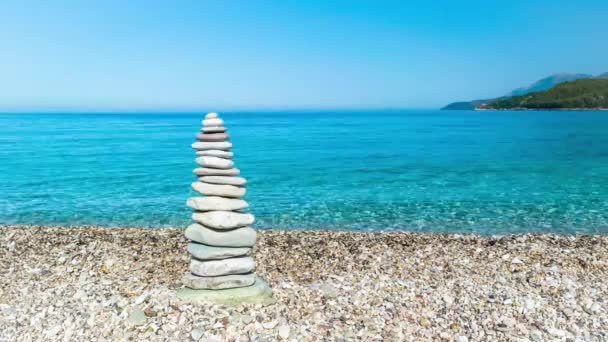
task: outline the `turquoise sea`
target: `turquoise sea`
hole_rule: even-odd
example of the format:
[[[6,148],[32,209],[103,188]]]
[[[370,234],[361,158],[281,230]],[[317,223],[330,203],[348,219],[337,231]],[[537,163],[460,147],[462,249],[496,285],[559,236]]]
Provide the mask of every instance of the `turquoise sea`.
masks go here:
[[[236,165],[249,181],[247,198],[257,219],[256,227],[289,229],[390,230],[500,234],[528,232],[589,233],[608,233],[608,112],[487,112],[408,110],[402,111],[253,112],[249,113],[222,113],[234,145]],[[194,153],[190,147],[204,114],[141,113],[137,114],[0,114],[0,224],[139,226],[149,227],[186,226],[190,220],[190,211],[185,205],[193,179]]]

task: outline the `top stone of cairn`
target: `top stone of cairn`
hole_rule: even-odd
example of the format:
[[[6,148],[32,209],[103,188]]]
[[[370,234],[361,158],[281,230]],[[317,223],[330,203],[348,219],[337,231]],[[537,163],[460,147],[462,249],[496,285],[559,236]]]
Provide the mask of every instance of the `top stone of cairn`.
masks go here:
[[[219,118],[218,114],[214,112],[209,112],[211,113],[206,114],[204,120],[202,120],[202,124],[204,128],[207,127],[207,128],[216,127],[223,127],[223,120]]]

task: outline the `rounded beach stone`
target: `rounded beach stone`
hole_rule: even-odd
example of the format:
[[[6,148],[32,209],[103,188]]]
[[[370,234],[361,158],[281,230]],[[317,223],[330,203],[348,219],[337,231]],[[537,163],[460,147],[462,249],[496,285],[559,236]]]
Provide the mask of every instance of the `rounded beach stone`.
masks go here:
[[[191,215],[193,220],[207,227],[223,230],[227,230],[247,226],[253,223],[255,219],[253,215],[248,213],[241,213],[229,211],[208,211],[204,212],[195,212]]]
[[[251,255],[251,248],[247,247],[224,247],[210,246],[202,244],[192,242],[188,244],[187,251],[195,258],[201,260],[208,260],[223,259],[240,256],[246,256]]]
[[[199,133],[196,135],[196,139],[200,141],[207,142],[221,142],[225,141],[229,139],[228,135],[224,133],[207,133],[203,134]]]
[[[225,169],[231,169],[234,165],[233,160],[216,157],[210,156],[204,156],[196,158],[196,163],[201,166],[206,168]]]
[[[205,127],[214,127],[223,126],[223,120],[218,118],[209,118],[211,119],[206,119],[202,121],[202,125]]]
[[[201,151],[196,151],[196,156],[210,156],[228,159],[232,159],[233,157],[233,152],[224,151],[218,150],[205,150]]]
[[[245,227],[227,231],[220,231],[204,227],[201,225],[196,223],[191,225],[186,229],[185,234],[186,238],[192,241],[212,246],[229,247],[253,247],[256,241],[257,235],[255,230],[250,227]]]
[[[204,127],[200,130],[204,133],[219,133],[226,132],[227,130],[227,128],[222,126],[218,126],[216,127]]]
[[[241,257],[218,260],[214,260],[202,261],[194,259],[191,259],[190,266],[190,270],[192,274],[200,276],[206,276],[206,277],[227,275],[232,274],[244,274],[252,272],[255,270],[255,263],[252,257],[246,256],[248,257]]]
[[[226,142],[196,142],[191,145],[193,149],[198,150],[222,150],[226,151],[231,149],[233,145],[229,142],[225,141]]]
[[[227,305],[236,306],[244,304],[271,304],[277,302],[273,298],[271,289],[260,277],[256,277],[254,284],[250,286],[219,290],[215,289],[198,289],[182,288],[177,290],[176,294],[178,298],[184,301],[192,303],[217,303]]]
[[[210,112],[206,114],[205,119],[209,119],[218,118],[218,114],[214,112]]]
[[[240,173],[239,169],[234,168],[230,169],[223,169],[203,168],[197,168],[193,170],[193,173],[198,176],[236,176]]]
[[[224,289],[244,287],[254,285],[256,277],[254,273],[234,275],[230,275],[211,277],[204,277],[198,276],[188,273],[183,277],[183,283],[187,288],[194,289]]]
[[[203,197],[192,197],[187,200],[187,206],[195,210],[202,211],[224,210],[225,211],[239,210],[244,209],[248,207],[248,203],[246,201],[239,199],[227,198],[215,196],[207,196]]]
[[[215,196],[235,198],[239,198],[245,196],[246,189],[242,187],[238,187],[230,185],[223,185],[211,184],[200,182],[192,183],[192,188],[197,192],[203,195],[211,196]]]
[[[229,185],[240,186],[244,186],[246,183],[246,179],[241,177],[237,177],[217,176],[205,176],[203,177],[199,177],[199,181],[207,183],[218,184]]]

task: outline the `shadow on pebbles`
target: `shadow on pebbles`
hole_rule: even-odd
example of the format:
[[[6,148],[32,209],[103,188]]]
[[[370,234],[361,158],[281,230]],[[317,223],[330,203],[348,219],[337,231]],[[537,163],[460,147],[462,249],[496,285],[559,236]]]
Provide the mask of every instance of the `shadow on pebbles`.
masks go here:
[[[382,340],[391,341],[412,340],[497,341],[608,340],[608,236],[588,236],[524,235],[504,237],[400,233],[347,233],[320,231],[261,231],[255,252],[258,273],[273,289],[277,304],[234,307],[209,304],[190,305],[176,298],[175,293],[188,266],[186,243],[182,230],[127,228],[0,226],[0,340],[121,340],[272,341],[277,340],[318,341]]]

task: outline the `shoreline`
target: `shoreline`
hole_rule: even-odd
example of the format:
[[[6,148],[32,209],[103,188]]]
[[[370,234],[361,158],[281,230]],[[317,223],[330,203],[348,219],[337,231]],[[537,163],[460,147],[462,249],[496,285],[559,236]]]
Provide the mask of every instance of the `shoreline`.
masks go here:
[[[411,340],[436,338],[458,340],[547,340],[573,338],[599,340],[608,338],[608,286],[608,236],[539,234],[492,236],[442,233],[299,231],[260,230],[255,252],[258,272],[273,288],[277,301],[275,305],[232,308],[213,304],[193,305],[181,302],[174,295],[189,264],[182,228],[142,228],[60,227],[0,225],[0,339],[79,339],[194,340],[221,340],[278,339]]]
[[[608,236],[608,230],[604,231],[600,233],[596,232],[591,233],[585,232],[570,232],[562,230],[551,232],[521,232],[517,231],[504,233],[493,231],[487,233],[472,231],[438,231],[420,230],[422,231],[411,230],[406,227],[400,228],[392,228],[384,230],[368,229],[337,228],[333,227],[308,227],[304,228],[294,227],[285,227],[269,228],[265,227],[254,227],[255,231],[278,232],[323,232],[341,234],[341,233],[352,234],[403,234],[441,236],[457,236],[482,238],[504,238],[522,236],[568,236],[579,237],[584,236],[595,237]],[[98,225],[82,224],[68,225],[46,224],[37,225],[25,224],[4,224],[0,223],[0,228],[7,227],[28,229],[37,228],[46,228],[51,229],[55,228],[68,229],[99,229],[118,230],[122,229],[145,230],[185,230],[188,225],[184,225],[182,229],[174,226],[136,226]]]

